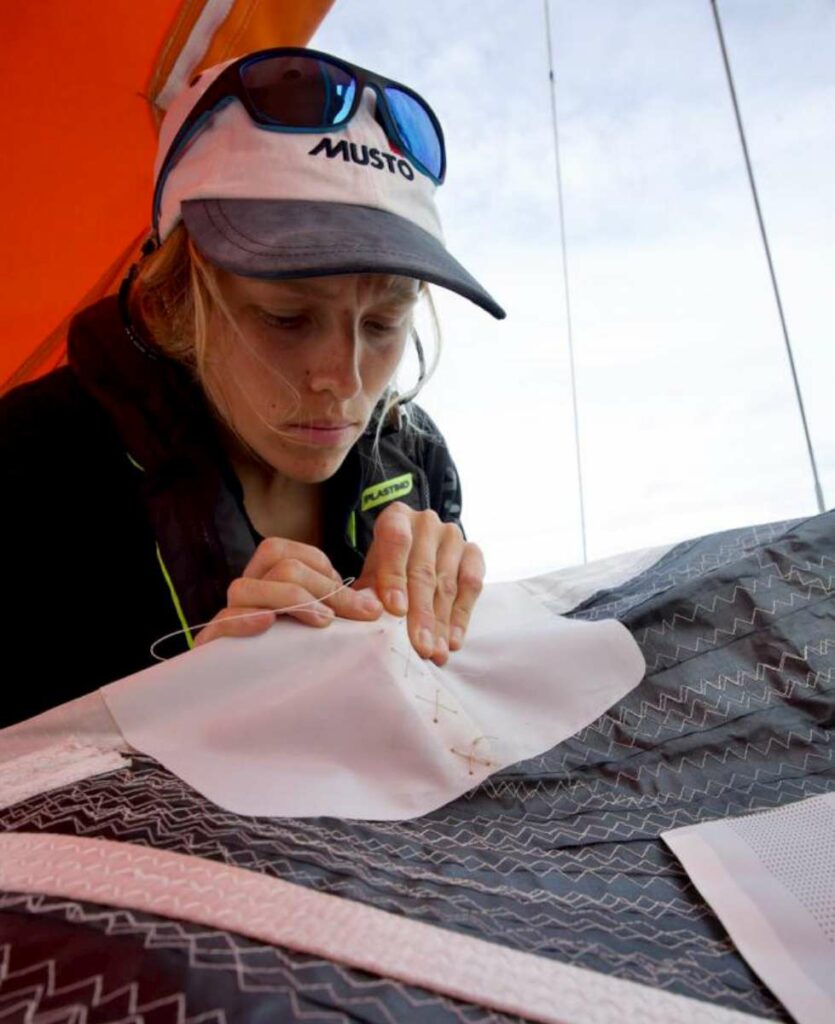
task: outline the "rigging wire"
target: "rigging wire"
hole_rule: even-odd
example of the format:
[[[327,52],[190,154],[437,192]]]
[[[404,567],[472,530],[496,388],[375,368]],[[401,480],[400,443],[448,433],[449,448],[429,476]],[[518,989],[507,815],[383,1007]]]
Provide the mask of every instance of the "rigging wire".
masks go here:
[[[549,88],[553,137],[563,273],[563,278],[573,415],[581,533],[583,564],[587,562],[586,528],[578,408],[574,354],[565,222],[560,153],[556,93],[556,82],[554,70],[549,0],[543,0],[546,32],[549,78]]]
[[[824,497],[819,477],[810,434],[779,289],[769,243],[754,176],[741,114],[724,37],[717,0],[710,0],[727,80],[735,115],[749,181],[779,317],[798,404],[815,486],[815,493],[819,512],[823,513],[825,509]]]

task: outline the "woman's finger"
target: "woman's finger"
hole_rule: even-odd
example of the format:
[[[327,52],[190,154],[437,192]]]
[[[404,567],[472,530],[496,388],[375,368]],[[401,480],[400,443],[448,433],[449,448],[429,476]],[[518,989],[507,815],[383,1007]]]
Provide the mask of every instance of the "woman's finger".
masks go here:
[[[308,625],[317,626],[329,625],[335,615],[334,610],[319,600],[318,596],[295,583],[256,579],[250,579],[242,577],[233,581],[227,592],[227,611],[229,618],[241,609],[252,608],[268,609],[274,614],[286,614]]]
[[[318,573],[341,583],[341,579],[324,552],[315,547],[295,541],[274,537],[262,540],[242,575],[249,578],[263,578],[277,564],[286,559],[292,559],[302,562]]]
[[[318,572],[303,562],[292,558],[287,558],[272,567],[263,578],[263,582],[274,582],[290,584],[300,587],[314,597],[331,608],[339,617],[351,619],[368,620],[376,619],[382,614],[383,606],[371,590],[359,591],[353,590]]]
[[[275,578],[265,579],[238,578],[230,586],[227,596],[229,607],[254,607],[269,608],[312,625],[320,625],[323,618],[328,621],[336,615],[347,619],[375,620],[382,612],[382,606],[371,592],[358,593],[347,588],[335,594],[333,582],[312,573],[309,577],[296,568],[285,565],[274,569]]]
[[[451,615],[454,603],[458,595],[458,582],[460,566],[465,546],[464,538],[459,528],[455,524],[448,523],[441,525],[441,540],[438,548],[436,562],[436,584],[434,602],[436,648],[433,660],[440,665],[446,663],[451,647]]]
[[[197,634],[194,646],[200,646],[220,636],[255,636],[265,631],[276,621],[274,612],[250,608],[225,608]]]
[[[406,572],[408,583],[408,630],[412,644],[422,657],[430,658],[436,653],[437,639],[437,625],[435,613],[435,599],[437,584],[437,560],[443,527],[435,512],[428,511],[417,514],[413,522],[413,534]]]
[[[463,643],[469,624],[473,609],[483,589],[486,569],[482,551],[476,544],[466,543],[462,554],[458,572],[457,593],[450,617],[450,635],[449,646],[452,651],[459,650]]]
[[[405,615],[409,607],[409,594],[407,570],[412,543],[412,524],[415,513],[401,502],[394,502],[385,509],[375,522],[374,539],[366,561],[374,565],[375,589],[387,611],[398,616]],[[364,570],[363,579],[367,576]]]

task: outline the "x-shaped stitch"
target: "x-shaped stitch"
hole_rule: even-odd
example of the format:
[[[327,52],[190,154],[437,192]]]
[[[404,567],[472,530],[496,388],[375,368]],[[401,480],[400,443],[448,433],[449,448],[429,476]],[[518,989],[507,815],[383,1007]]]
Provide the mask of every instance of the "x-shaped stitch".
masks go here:
[[[415,694],[416,698],[425,702],[434,704],[434,713],[433,722],[437,723],[439,720],[439,715],[441,710],[449,711],[453,714],[459,713],[455,709],[448,707],[440,702],[440,690],[436,688],[434,700],[431,700],[418,694]]]

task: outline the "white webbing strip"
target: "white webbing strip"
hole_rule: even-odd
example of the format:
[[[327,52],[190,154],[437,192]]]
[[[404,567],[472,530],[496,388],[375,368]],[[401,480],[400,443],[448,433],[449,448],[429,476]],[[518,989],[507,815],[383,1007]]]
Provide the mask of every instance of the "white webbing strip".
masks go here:
[[[456,999],[550,1024],[753,1024],[761,1019],[487,942],[264,875],[198,858],[119,842],[46,833],[0,834],[0,888],[16,892],[37,893],[131,909],[234,932],[263,942],[318,956]]]

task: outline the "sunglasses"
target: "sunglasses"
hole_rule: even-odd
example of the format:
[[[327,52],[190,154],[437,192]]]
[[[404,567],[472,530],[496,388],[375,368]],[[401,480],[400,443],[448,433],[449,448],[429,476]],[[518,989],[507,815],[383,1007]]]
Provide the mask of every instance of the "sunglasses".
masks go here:
[[[164,182],[183,147],[201,131],[213,113],[233,99],[239,100],[254,123],[264,129],[284,132],[315,133],[342,128],[355,115],[366,87],[374,88],[377,98],[377,115],[390,143],[436,184],[443,183],[446,167],[445,145],[440,123],[429,105],[415,92],[406,86],[319,51],[292,46],[259,51],[232,63],[212,82],[189,113],[173,139],[162,163],[154,195],[153,222],[156,229]]]

